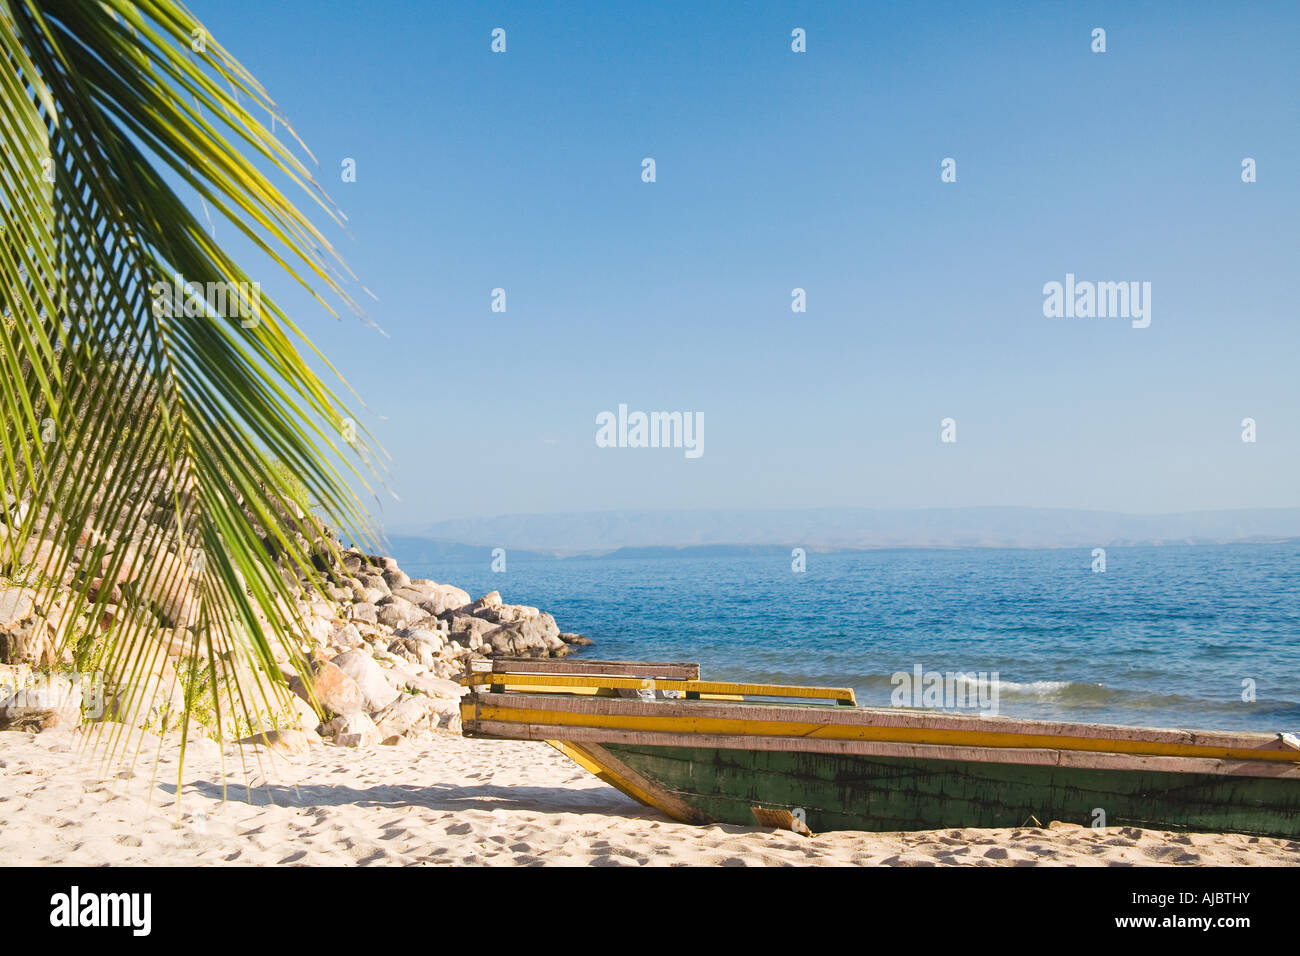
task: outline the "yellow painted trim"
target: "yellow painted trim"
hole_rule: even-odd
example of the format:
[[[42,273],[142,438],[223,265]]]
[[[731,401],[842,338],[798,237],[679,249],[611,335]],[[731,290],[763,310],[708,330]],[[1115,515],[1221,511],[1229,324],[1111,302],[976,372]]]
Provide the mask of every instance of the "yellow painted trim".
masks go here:
[[[513,682],[509,684],[511,692],[530,693],[554,692],[554,688],[537,684],[517,684]],[[570,694],[591,696],[598,695],[602,688],[598,686],[580,687],[567,688],[565,692]],[[483,682],[489,684],[498,682]]]
[[[601,696],[608,697],[613,695],[608,692],[610,688],[600,686],[567,688],[559,689],[550,686],[515,684],[510,684],[509,693],[545,693],[562,694],[566,696]],[[746,698],[740,694],[723,694],[699,693],[699,701],[718,701],[743,702]]]
[[[667,712],[656,715],[611,715],[479,705],[477,718],[489,721],[693,734],[727,734],[876,741],[1000,748],[1032,748],[1165,756],[1202,757],[1227,759],[1300,762],[1300,751],[1231,748],[1109,738],[1092,738],[983,731],[785,721],[763,721],[743,719],[705,718]]]
[[[856,704],[853,689],[725,682],[582,675],[499,674],[484,672],[473,674],[466,682],[472,685],[485,686],[497,685],[518,690],[543,691],[561,689],[571,692],[590,693],[597,689],[665,690],[735,697],[758,696],[784,698],[821,699]]]
[[[637,786],[599,762],[577,744],[558,740],[547,740],[546,743],[558,750],[594,776],[635,800],[660,811],[671,818],[684,822],[691,822],[672,809],[650,792]]]

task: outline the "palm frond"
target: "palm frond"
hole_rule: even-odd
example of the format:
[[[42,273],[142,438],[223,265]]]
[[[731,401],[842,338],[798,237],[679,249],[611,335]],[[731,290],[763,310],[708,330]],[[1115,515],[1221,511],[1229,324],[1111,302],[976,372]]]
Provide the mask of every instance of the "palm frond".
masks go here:
[[[0,547],[10,564],[34,566],[46,605],[69,593],[58,636],[64,647],[88,626],[105,682],[122,691],[112,704],[124,719],[149,706],[169,650],[163,625],[187,627],[204,651],[189,658],[190,677],[230,672],[246,718],[279,705],[278,660],[309,676],[293,585],[299,577],[317,581],[321,527],[296,504],[305,490],[343,534],[366,541],[371,528],[350,483],[369,489],[373,444],[337,392],[312,370],[313,360],[338,375],[282,310],[215,240],[166,178],[167,173],[246,236],[270,261],[332,313],[331,298],[359,313],[346,287],[352,276],[320,229],[274,185],[263,167],[287,178],[338,224],[340,215],[299,156],[261,121],[265,116],[296,138],[265,91],[182,5],[168,0],[0,0],[0,125],[0,304],[5,312],[0,347],[0,413],[5,423],[0,473],[11,508]],[[119,584],[131,593],[110,607]]]

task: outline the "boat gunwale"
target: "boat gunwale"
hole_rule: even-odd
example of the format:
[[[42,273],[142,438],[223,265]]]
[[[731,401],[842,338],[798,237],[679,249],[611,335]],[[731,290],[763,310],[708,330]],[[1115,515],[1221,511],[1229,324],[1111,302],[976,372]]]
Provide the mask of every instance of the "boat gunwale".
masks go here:
[[[560,694],[490,693],[475,687],[462,700],[462,721],[494,719],[481,711],[494,709],[549,714],[564,714],[581,718],[587,726],[601,727],[601,720],[665,721],[685,725],[695,721],[732,721],[738,733],[746,733],[745,724],[792,724],[809,729],[784,734],[759,731],[760,736],[794,738],[820,736],[826,739],[841,739],[834,732],[847,727],[871,728],[909,733],[972,734],[977,739],[964,744],[961,740],[948,741],[953,745],[992,746],[1141,753],[1143,746],[1184,750],[1156,755],[1289,762],[1300,762],[1300,751],[1286,747],[1275,733],[1204,731],[1045,721],[1015,717],[970,715],[898,709],[673,699],[655,700]],[[1039,741],[997,744],[997,737],[1043,738]],[[608,729],[637,730],[663,729],[652,727],[614,727],[606,723]],[[557,721],[524,719],[521,723],[553,723]],[[677,730],[688,737],[698,735],[701,731]],[[582,726],[561,719],[559,726]]]
[[[581,747],[591,744],[606,744],[703,749],[783,751],[890,759],[929,760],[1057,767],[1078,770],[1113,770],[1170,773],[1186,773],[1300,781],[1300,767],[1286,762],[1059,749],[1047,747],[987,747],[884,741],[854,740],[738,734],[706,734],[627,730],[486,720],[474,720],[465,724],[464,733],[468,736],[544,741]]]

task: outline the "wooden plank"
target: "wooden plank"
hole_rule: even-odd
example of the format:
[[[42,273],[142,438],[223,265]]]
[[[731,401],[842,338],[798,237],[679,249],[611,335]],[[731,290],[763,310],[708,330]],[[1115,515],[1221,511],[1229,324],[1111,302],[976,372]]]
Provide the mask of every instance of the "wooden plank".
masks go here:
[[[593,743],[578,744],[568,741],[548,741],[554,747],[594,775],[637,801],[653,808],[678,821],[688,823],[706,823],[703,814],[678,797],[629,767],[602,747]]]
[[[847,688],[814,687],[652,678],[562,674],[535,674],[482,672],[471,675],[465,682],[472,686],[548,688],[558,691],[573,690],[578,692],[595,688],[654,691],[677,691],[685,694],[708,695],[725,695],[735,697],[774,697],[794,699],[827,700],[854,704],[854,692]]]
[[[784,808],[800,815],[812,830],[909,830],[960,827],[1019,827],[1030,821],[1062,820],[1084,825],[1097,825],[1101,809],[1105,825],[1205,831],[1232,831],[1296,839],[1300,834],[1300,788],[1297,781],[1148,771],[1124,771],[793,752],[603,744],[608,753],[717,822],[752,824],[752,807]]]
[[[522,724],[489,720],[471,720],[464,725],[466,734],[532,740],[560,739],[585,746],[589,742],[643,746],[687,747],[709,749],[780,751],[826,754],[1066,767],[1084,770],[1120,770],[1253,777],[1300,781],[1300,766],[1277,762],[1063,750],[1050,748],[991,748],[860,740],[831,740],[822,738],[640,732],[553,725]]]
[[[1041,721],[1002,717],[982,717],[898,709],[841,708],[758,704],[728,704],[699,701],[644,701],[632,699],[480,693],[476,697],[486,719],[635,730],[788,736],[812,736],[830,739],[860,739],[998,747],[1039,747],[1158,755],[1300,762],[1300,753],[1269,734],[1173,730]]]
[[[788,830],[809,837],[815,836],[811,830],[797,817],[789,809],[776,809],[753,806],[751,811],[755,819],[760,826]]]
[[[556,659],[506,658],[491,658],[490,668],[486,667],[480,672],[496,674],[554,674],[622,676],[685,680],[699,680],[699,664],[682,662],[647,662],[603,661],[580,659]]]

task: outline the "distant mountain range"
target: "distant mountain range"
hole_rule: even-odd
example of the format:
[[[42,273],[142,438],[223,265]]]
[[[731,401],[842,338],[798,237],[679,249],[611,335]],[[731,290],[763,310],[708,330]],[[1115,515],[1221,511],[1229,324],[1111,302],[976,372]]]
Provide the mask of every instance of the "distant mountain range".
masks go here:
[[[536,514],[448,520],[387,535],[392,551],[405,561],[479,561],[485,548],[506,548],[512,561],[581,556],[645,557],[681,553],[730,553],[804,547],[808,552],[892,548],[1046,548],[1263,542],[1300,538],[1300,508],[1227,510],[1148,515],[1064,509],[981,507],[974,508],[893,510],[837,508],[760,511],[709,510]]]

